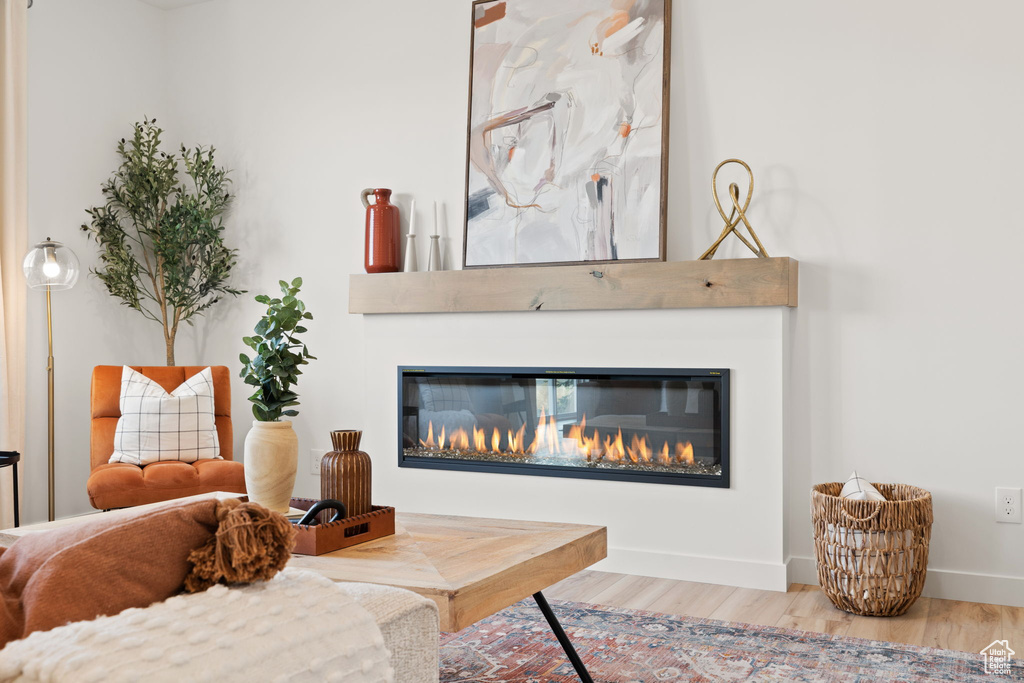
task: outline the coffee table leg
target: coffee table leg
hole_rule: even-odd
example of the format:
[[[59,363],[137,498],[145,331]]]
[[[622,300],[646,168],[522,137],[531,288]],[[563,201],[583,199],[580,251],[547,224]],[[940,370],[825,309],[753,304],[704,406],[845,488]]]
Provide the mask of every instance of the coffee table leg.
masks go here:
[[[570,661],[574,667],[582,683],[592,683],[592,679],[574,647],[542,593],[538,591],[533,597]]]

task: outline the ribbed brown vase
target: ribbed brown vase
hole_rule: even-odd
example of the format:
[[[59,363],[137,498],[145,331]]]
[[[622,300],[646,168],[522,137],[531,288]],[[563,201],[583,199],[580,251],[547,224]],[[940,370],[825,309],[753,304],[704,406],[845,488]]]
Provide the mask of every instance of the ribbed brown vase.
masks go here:
[[[368,454],[358,450],[362,432],[357,430],[338,430],[330,432],[334,450],[323,457],[321,465],[321,499],[336,499],[344,503],[349,517],[365,514],[371,511],[371,460]],[[364,526],[360,526],[350,530],[352,535],[363,532]]]

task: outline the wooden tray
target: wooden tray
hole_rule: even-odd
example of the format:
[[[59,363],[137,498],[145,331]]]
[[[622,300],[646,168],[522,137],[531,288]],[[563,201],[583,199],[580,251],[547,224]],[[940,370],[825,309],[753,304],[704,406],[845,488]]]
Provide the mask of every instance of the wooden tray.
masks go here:
[[[384,506],[372,506],[372,512],[332,522],[309,525],[294,524],[297,534],[296,545],[292,553],[303,555],[320,555],[390,535],[395,534],[395,508]],[[308,510],[319,501],[315,499],[291,498],[291,506],[298,509]]]

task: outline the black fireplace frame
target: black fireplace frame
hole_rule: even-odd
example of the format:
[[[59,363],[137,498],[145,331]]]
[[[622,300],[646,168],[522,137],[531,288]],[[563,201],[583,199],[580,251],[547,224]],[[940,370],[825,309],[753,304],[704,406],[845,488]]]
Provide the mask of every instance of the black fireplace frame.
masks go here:
[[[722,368],[701,369],[679,368],[609,368],[593,367],[571,368],[464,366],[424,366],[402,365],[397,367],[397,436],[398,466],[404,468],[496,473],[570,478],[609,480],[661,484],[730,488],[730,370]],[[404,432],[403,377],[405,373],[447,373],[452,375],[497,374],[532,374],[555,379],[610,375],[626,379],[636,379],[684,377],[694,379],[703,377],[720,381],[721,433],[720,439],[721,461],[721,474],[717,476],[685,473],[656,473],[652,472],[550,465],[540,465],[462,460],[405,455],[403,446]]]

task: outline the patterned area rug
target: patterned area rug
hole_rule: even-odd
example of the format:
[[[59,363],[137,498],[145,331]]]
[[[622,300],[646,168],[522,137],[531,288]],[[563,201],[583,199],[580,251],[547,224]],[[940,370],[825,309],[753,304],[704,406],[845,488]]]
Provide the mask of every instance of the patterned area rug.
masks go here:
[[[981,655],[800,631],[684,617],[552,600],[552,606],[596,683],[644,683],[710,681],[866,683],[870,681],[988,683],[1021,679],[1023,672],[1016,666],[1010,675],[986,675]],[[528,599],[456,634],[441,634],[441,683],[505,682],[510,683],[579,683],[573,669],[536,605]]]

